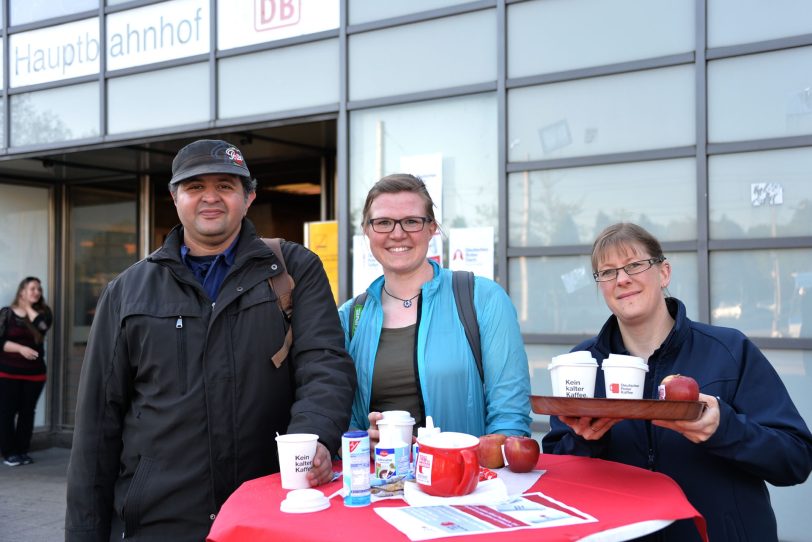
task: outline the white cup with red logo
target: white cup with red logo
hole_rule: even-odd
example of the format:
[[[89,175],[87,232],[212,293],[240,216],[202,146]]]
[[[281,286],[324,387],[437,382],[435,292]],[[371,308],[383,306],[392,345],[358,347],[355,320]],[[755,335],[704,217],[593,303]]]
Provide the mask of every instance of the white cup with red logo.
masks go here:
[[[606,397],[614,399],[643,399],[645,376],[648,371],[648,364],[640,357],[616,354],[611,354],[601,363],[604,374]]]

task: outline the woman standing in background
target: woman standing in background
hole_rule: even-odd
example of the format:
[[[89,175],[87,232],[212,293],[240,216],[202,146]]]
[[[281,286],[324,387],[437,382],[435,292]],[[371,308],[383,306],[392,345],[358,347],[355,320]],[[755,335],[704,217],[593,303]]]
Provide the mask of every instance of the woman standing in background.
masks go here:
[[[34,461],[27,455],[33,431],[35,408],[45,383],[47,370],[44,360],[44,337],[52,323],[52,312],[43,298],[41,282],[37,277],[27,277],[21,281],[14,299],[10,306],[0,309],[0,447],[5,465],[14,466],[29,464]]]

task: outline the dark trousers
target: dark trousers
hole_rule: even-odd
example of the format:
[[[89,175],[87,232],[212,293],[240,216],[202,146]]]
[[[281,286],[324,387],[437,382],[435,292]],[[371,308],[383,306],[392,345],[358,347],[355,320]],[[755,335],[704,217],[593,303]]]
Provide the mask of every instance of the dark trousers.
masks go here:
[[[23,454],[28,452],[33,430],[36,405],[45,383],[4,378],[0,378],[0,451],[5,458],[14,455]]]

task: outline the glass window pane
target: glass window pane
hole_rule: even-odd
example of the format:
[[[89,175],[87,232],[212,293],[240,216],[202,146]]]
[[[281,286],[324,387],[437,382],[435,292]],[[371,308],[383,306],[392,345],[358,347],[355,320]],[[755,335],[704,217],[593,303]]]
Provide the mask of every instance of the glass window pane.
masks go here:
[[[812,387],[812,352],[799,350],[768,350],[761,350],[777,370],[800,414],[808,424],[812,418],[812,396],[809,392]],[[800,541],[809,539],[809,526],[802,518],[807,518],[809,503],[812,499],[812,483],[806,483],[785,487],[777,487],[767,484],[778,524],[778,539],[784,541]]]
[[[708,62],[708,135],[711,142],[735,141],[812,134],[812,70],[807,69],[812,63],[812,46]]]
[[[11,96],[11,146],[18,146],[48,143],[95,137],[100,136],[99,121],[99,85],[95,82]]]
[[[508,91],[509,160],[514,162],[622,152],[690,145],[695,142],[694,75],[692,66],[673,67],[516,89]]]
[[[509,259],[510,289],[509,294],[517,310],[522,333],[570,333],[596,335],[611,314],[592,276],[590,257],[585,256],[519,257]],[[671,253],[665,252],[672,267],[672,277],[668,292],[685,303],[689,317],[696,320],[698,295],[697,288],[697,266],[695,253]]]
[[[711,323],[739,329],[749,336],[762,337],[781,337],[785,338],[812,337],[812,249],[794,249],[790,250],[766,250],[713,252],[710,256],[710,283]]]
[[[108,80],[108,115],[109,133],[118,133],[209,121],[209,75],[208,64],[202,63],[112,79]]]
[[[68,268],[65,280],[67,316],[65,327],[68,344],[64,378],[64,424],[73,425],[80,370],[98,298],[107,283],[138,260],[137,211],[137,184],[135,180],[124,180],[116,182],[94,183],[67,186],[69,206],[67,210],[69,226],[67,248]]]
[[[692,2],[674,2],[670,0],[577,0],[555,1],[543,0],[508,5],[508,76],[513,78],[623,62],[691,51],[695,49],[695,8]]]
[[[694,159],[670,160],[513,173],[508,175],[508,213],[510,246],[542,246],[591,244],[599,232],[608,225],[621,221],[630,221],[640,224],[662,241],[687,240],[696,239],[696,188]]]
[[[208,53],[211,45],[209,0],[172,0],[133,9],[111,13],[106,18],[106,71],[111,71]]]
[[[801,148],[711,156],[708,165],[709,186],[710,236],[714,239],[761,238],[808,236],[812,231],[812,184],[809,180],[809,173],[812,169],[812,148]]]
[[[40,279],[43,290],[43,296],[47,304],[53,308],[56,294],[50,289],[49,263],[52,259],[47,249],[51,235],[49,227],[50,189],[46,188],[19,186],[0,184],[0,229],[3,233],[0,243],[0,254],[4,255],[0,260],[0,299],[4,307],[14,298],[20,281],[26,276],[34,276]],[[35,427],[46,425],[46,401],[49,395],[50,386],[45,386],[36,406]],[[53,332],[46,334],[46,363],[53,364]]]
[[[378,0],[348,0],[349,24],[356,24],[400,16],[469,2],[472,0],[411,0],[407,2],[390,2]]]
[[[338,63],[338,40],[326,40],[317,42],[223,59],[219,61],[219,114],[221,118],[235,117],[336,103],[339,99]],[[268,84],[268,74],[273,74],[273,79],[285,84]],[[305,71],[301,66],[308,66]]]
[[[707,33],[708,47],[718,47],[750,42],[756,42],[804,34],[812,33],[812,3],[807,0],[772,0],[768,2],[761,0],[712,0],[707,3]]]
[[[63,1],[43,0],[9,0],[10,20],[10,25],[19,25],[28,23],[62,16],[89,10],[97,10],[99,7],[99,0],[77,0]]]
[[[278,1],[274,0],[234,1],[219,0],[217,8],[217,50],[224,50],[320,32],[339,28],[340,22],[340,2],[335,0]]]
[[[101,52],[98,17],[13,34],[9,35],[9,86],[13,88],[91,75],[99,72]]]
[[[530,374],[531,388],[531,395],[549,396],[553,395],[552,390],[551,379],[548,367],[553,357],[568,352],[576,344],[568,345],[544,345],[535,344],[531,345],[526,345],[525,349],[527,354]],[[530,413],[534,421],[540,422],[546,426],[549,426],[549,415],[543,414]]]
[[[349,36],[349,95],[351,100],[360,100],[491,81],[496,80],[496,26],[494,9]]]
[[[496,137],[496,94],[489,93],[456,98],[350,112],[350,214],[353,234],[361,234],[360,222],[364,203],[368,190],[381,176],[402,171],[407,167],[406,163],[425,156],[439,157],[441,164],[441,209],[435,210],[445,227],[493,226],[497,230],[497,185],[494,181],[497,174]]]

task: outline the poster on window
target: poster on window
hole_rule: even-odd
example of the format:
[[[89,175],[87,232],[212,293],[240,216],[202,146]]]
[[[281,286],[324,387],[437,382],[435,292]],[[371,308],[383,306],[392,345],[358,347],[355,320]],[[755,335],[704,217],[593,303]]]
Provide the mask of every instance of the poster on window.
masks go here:
[[[365,292],[370,283],[383,274],[383,269],[379,262],[375,259],[369,247],[368,241],[365,235],[353,235],[353,268],[352,283],[353,297]]]
[[[494,249],[493,238],[494,232],[493,227],[474,227],[470,228],[449,228],[449,269],[470,271],[477,275],[492,279],[494,278]]]
[[[304,243],[306,247],[315,253],[321,260],[331,288],[335,302],[338,303],[338,230],[337,221],[328,221],[306,222],[304,225]]]

